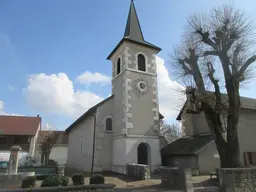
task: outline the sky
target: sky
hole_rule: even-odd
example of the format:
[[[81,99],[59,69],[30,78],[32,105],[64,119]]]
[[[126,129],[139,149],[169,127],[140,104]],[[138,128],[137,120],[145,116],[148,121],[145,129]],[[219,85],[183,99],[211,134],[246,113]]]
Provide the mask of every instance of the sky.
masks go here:
[[[9,115],[42,116],[43,128],[54,128],[60,130],[64,130],[75,120],[88,109],[111,94],[111,63],[106,58],[123,36],[129,9],[130,0],[46,0],[42,1],[26,0],[21,1],[9,0],[0,0],[0,114]],[[185,96],[176,91],[180,86],[172,74],[172,69],[168,63],[170,53],[179,42],[188,16],[194,13],[207,12],[212,8],[225,3],[244,10],[248,18],[254,22],[256,18],[255,6],[256,2],[252,0],[217,0],[213,1],[199,0],[195,1],[187,0],[134,0],[144,36],[146,40],[162,48],[162,50],[158,55],[157,62],[160,111],[166,118],[167,122],[174,122]],[[251,81],[241,90],[241,95],[256,98],[256,92],[253,88],[255,84]]]

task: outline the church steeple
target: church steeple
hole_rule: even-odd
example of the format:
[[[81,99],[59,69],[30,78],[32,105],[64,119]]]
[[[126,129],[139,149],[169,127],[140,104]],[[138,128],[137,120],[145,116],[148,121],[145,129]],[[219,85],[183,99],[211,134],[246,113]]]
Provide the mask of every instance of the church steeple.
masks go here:
[[[135,41],[139,41],[143,42],[144,41],[143,34],[141,30],[140,24],[138,18],[133,1],[131,1],[131,3],[128,17],[125,31],[124,36],[124,38],[128,38],[133,40]]]
[[[141,29],[138,17],[136,11],[135,6],[133,0],[131,0],[130,8],[129,12],[126,26],[124,36],[123,38],[115,48],[110,54],[107,59],[110,59],[111,57],[116,51],[124,41],[129,41],[137,44],[155,49],[158,53],[162,49],[144,40],[143,34]]]

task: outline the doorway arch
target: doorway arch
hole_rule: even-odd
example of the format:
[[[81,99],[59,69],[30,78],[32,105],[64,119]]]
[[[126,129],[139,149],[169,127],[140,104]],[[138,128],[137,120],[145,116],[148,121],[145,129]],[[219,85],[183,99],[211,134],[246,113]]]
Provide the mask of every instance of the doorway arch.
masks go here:
[[[150,163],[150,146],[146,143],[142,142],[144,143],[140,143],[138,146],[137,151],[137,163],[140,164],[149,165]]]

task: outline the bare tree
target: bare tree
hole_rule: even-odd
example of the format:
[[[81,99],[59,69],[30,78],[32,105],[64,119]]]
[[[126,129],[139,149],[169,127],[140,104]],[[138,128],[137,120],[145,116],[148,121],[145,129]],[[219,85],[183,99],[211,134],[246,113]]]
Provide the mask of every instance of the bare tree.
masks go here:
[[[42,140],[39,144],[38,147],[38,151],[41,156],[41,163],[47,165],[49,160],[50,154],[53,147],[56,143],[58,135],[56,131],[52,131],[52,130],[50,131],[40,131],[39,134],[39,138],[42,138]]]
[[[168,142],[169,143],[174,141],[181,137],[181,132],[178,124],[177,123],[169,124],[163,123],[160,128],[160,135],[165,137],[165,138]]]
[[[240,167],[239,148],[238,135],[237,131],[240,111],[240,96],[239,92],[241,83],[251,77],[249,67],[256,61],[256,56],[250,53],[251,47],[253,40],[252,25],[245,17],[243,11],[235,9],[226,5],[213,9],[209,16],[194,15],[188,18],[188,25],[183,39],[179,47],[176,46],[172,59],[174,59],[183,77],[194,81],[195,88],[191,90],[194,99],[193,101],[195,108],[192,108],[196,111],[204,111],[208,125],[213,134],[220,157],[221,163],[221,167]],[[226,93],[225,96],[220,92],[223,87]],[[213,91],[209,93],[211,86]]]

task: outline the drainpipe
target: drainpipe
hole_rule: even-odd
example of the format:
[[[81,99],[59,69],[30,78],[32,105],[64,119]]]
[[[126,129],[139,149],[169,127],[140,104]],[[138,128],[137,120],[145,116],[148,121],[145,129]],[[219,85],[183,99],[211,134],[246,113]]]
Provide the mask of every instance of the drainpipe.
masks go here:
[[[96,128],[96,118],[95,114],[90,115],[93,117],[94,117],[94,121],[93,134],[93,142],[92,155],[91,170],[91,176],[93,173],[94,168],[94,164],[95,150],[95,142]]]

